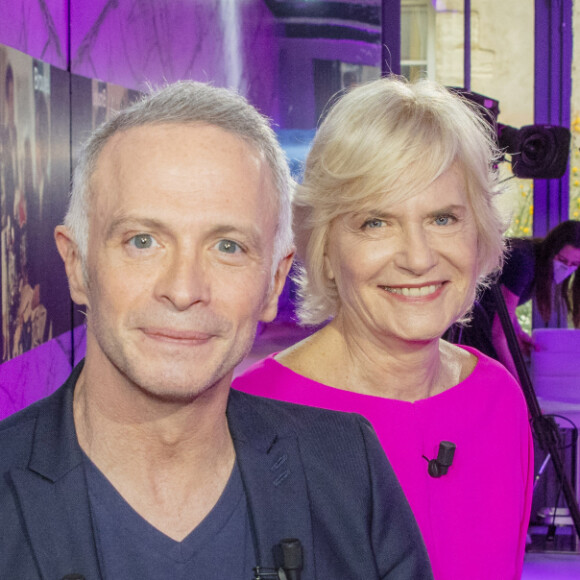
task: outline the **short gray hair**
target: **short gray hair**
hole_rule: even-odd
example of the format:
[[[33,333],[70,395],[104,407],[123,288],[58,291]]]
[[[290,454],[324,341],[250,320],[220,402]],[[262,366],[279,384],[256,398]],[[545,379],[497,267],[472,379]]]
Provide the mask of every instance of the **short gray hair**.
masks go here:
[[[270,125],[269,120],[258,112],[244,97],[229,90],[194,81],[179,81],[145,95],[141,100],[115,114],[112,118],[96,129],[82,147],[73,175],[69,205],[64,221],[78,247],[86,277],[86,259],[88,248],[91,181],[100,154],[107,143],[115,134],[137,127],[165,124],[205,124],[220,128],[241,138],[263,156],[270,169],[278,200],[278,218],[272,266],[273,273],[280,260],[291,251],[293,245],[291,200],[293,185],[286,158]]]

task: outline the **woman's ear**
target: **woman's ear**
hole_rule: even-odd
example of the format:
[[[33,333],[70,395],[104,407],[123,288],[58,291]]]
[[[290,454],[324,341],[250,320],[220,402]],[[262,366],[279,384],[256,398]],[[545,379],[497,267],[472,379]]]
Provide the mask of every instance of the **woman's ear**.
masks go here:
[[[77,244],[67,227],[63,225],[59,225],[55,229],[54,235],[57,248],[60,255],[63,260],[69,284],[69,288],[72,300],[77,304],[89,306],[88,296],[82,260]]]
[[[324,272],[326,276],[329,280],[334,280],[335,278],[334,272],[332,267],[331,262],[327,254],[325,252],[324,257]]]

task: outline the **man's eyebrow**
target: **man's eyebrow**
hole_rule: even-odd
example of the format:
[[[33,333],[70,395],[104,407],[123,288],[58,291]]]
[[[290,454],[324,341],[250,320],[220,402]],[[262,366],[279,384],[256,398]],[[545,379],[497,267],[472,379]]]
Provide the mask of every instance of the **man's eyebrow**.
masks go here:
[[[231,224],[217,224],[208,231],[213,235],[226,237],[230,236],[237,237],[241,235],[243,237],[243,241],[254,247],[259,247],[262,243],[262,235],[258,228],[253,224],[247,227],[245,226],[239,226]]]
[[[145,229],[165,229],[166,226],[159,220],[153,218],[149,218],[122,214],[115,217],[111,222],[107,230],[107,237],[111,237],[121,230],[129,228],[136,229],[144,228]]]

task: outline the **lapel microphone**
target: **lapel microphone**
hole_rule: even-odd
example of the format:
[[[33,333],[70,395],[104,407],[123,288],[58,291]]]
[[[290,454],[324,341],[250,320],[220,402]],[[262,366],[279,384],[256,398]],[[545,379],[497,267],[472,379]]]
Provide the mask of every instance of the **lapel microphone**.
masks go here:
[[[434,478],[438,478],[446,474],[449,468],[452,464],[456,447],[455,443],[448,441],[440,441],[437,458],[429,460],[426,456],[422,457],[428,461],[428,474]]]
[[[300,580],[303,566],[303,549],[300,540],[293,538],[288,538],[275,545],[273,549],[276,567],[275,569],[262,567],[258,566],[254,568],[254,580]]]
[[[301,543],[298,539],[293,538],[282,540],[275,548],[275,553],[276,563],[279,568],[279,572],[280,580],[300,580],[303,563],[303,552]]]

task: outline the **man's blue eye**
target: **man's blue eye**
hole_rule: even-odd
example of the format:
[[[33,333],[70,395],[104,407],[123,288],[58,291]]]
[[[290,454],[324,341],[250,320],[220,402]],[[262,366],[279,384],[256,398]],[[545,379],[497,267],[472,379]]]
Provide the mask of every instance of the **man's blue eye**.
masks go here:
[[[140,234],[131,238],[131,243],[138,249],[147,249],[152,247],[154,241],[151,235],[147,234]]]
[[[220,252],[228,253],[233,254],[237,252],[240,248],[236,242],[229,240],[221,240],[218,244],[218,248]]]

